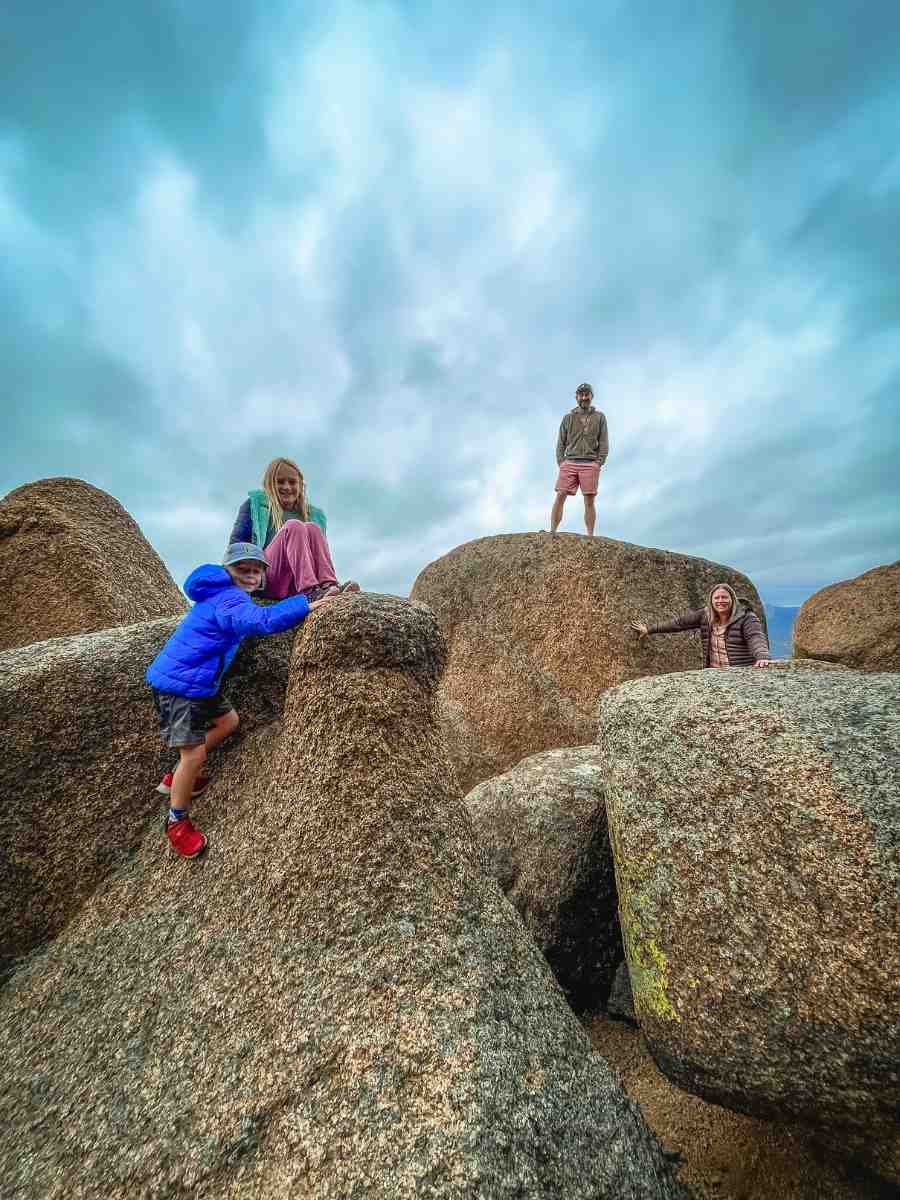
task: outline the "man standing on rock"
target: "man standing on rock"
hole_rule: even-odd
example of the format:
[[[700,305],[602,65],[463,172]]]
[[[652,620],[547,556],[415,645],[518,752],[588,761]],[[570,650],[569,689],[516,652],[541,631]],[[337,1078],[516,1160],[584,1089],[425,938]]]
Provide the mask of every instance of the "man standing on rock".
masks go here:
[[[588,535],[593,536],[596,516],[594,500],[598,490],[599,473],[608,455],[608,433],[605,415],[592,406],[593,392],[590,384],[582,383],[576,390],[577,407],[567,413],[561,423],[557,442],[556,455],[559,471],[555,487],[556,496],[551,513],[551,533],[556,533],[562,517],[566,496],[575,495],[580,485],[584,501],[584,519]]]

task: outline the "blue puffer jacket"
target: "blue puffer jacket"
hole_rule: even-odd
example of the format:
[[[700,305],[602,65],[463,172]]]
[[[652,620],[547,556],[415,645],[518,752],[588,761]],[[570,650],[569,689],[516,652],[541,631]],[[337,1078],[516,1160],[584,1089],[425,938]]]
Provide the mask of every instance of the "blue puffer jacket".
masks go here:
[[[146,671],[145,678],[155,689],[182,696],[199,698],[214,695],[243,638],[247,636],[266,636],[284,631],[301,623],[310,610],[309,602],[302,594],[265,607],[254,604],[248,595],[234,584],[228,572],[221,566],[206,564],[195,569],[184,583],[186,595],[196,603],[168,640]]]

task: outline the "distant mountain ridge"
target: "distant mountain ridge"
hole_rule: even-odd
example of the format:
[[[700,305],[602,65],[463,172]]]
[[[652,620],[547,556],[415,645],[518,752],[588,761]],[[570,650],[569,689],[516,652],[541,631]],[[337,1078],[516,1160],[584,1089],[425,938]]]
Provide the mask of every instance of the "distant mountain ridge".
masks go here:
[[[768,627],[770,650],[773,658],[786,658],[791,656],[791,644],[793,627],[800,606],[790,607],[765,604],[764,608]]]

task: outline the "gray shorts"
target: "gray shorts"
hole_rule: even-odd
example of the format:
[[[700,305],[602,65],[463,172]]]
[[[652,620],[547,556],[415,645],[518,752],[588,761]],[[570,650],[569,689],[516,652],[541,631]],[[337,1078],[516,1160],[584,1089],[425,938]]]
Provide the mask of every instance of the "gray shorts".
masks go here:
[[[203,744],[208,730],[215,720],[234,710],[233,706],[225,694],[220,692],[208,697],[186,697],[160,691],[153,688],[154,703],[159,716],[160,728],[166,746],[170,748]]]

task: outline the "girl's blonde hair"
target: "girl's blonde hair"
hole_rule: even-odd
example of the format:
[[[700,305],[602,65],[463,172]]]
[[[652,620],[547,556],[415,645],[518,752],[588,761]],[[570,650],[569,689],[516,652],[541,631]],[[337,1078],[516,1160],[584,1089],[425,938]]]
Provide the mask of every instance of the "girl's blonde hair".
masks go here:
[[[270,516],[275,532],[281,529],[284,523],[284,514],[275,485],[275,481],[279,468],[285,466],[296,472],[300,481],[300,490],[296,508],[304,522],[309,520],[308,509],[304,476],[299,467],[294,461],[284,457],[278,457],[270,462],[264,472],[262,480],[262,487],[266,494],[269,502]]]
[[[712,598],[714,593],[721,588],[728,592],[731,600],[731,607],[727,619],[729,621],[734,617],[740,602],[733,588],[727,582],[721,582],[714,585],[708,592],[706,609],[707,613],[707,617],[710,624],[714,623],[716,619],[716,615],[712,603]]]

